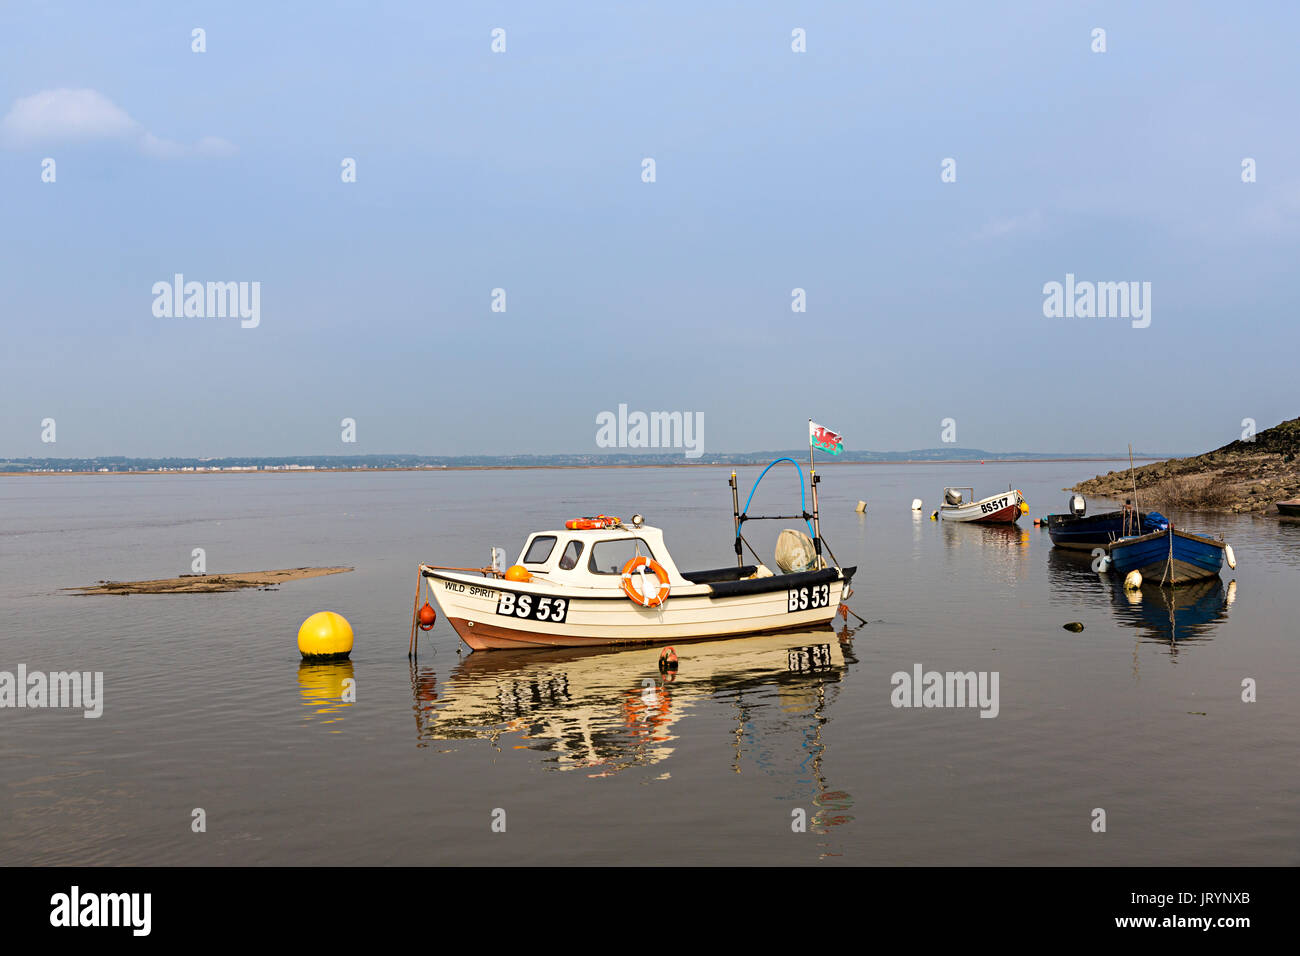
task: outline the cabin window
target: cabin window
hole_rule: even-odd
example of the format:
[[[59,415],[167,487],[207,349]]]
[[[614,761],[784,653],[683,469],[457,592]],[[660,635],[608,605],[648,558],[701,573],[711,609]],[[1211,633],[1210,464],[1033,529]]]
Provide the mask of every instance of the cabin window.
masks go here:
[[[595,574],[620,574],[624,565],[633,558],[640,555],[653,559],[653,552],[640,537],[596,542],[592,546],[588,569]]]
[[[567,545],[559,562],[559,568],[562,570],[571,570],[576,567],[583,549],[583,543],[576,540],[571,540]]]
[[[532,540],[523,558],[523,564],[542,564],[547,561],[557,541],[556,536],[538,536]]]

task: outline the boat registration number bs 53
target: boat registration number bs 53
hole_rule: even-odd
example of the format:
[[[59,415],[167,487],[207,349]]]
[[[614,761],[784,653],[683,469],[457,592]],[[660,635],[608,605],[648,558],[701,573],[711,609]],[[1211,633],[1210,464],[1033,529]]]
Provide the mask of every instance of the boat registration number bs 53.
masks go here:
[[[568,599],[556,598],[502,591],[499,595],[496,613],[523,619],[561,623],[565,621],[567,615]]]
[[[788,589],[788,612],[792,612],[829,606],[831,599],[830,584],[824,584]]]
[[[1009,496],[1004,496],[1000,498],[986,503],[981,503],[981,509],[982,513],[987,514],[993,513],[1001,510],[1007,507],[1010,501]]]
[[[822,644],[788,649],[788,670],[792,672],[807,672],[829,668],[833,662],[829,644]]]

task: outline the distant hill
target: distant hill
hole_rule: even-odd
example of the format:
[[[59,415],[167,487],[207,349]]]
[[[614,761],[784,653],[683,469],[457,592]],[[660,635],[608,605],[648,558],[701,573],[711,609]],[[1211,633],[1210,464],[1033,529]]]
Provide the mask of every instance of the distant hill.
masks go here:
[[[792,450],[724,453],[687,459],[680,450],[657,450],[595,453],[591,454],[427,456],[404,454],[197,458],[184,457],[150,458],[107,456],[88,458],[22,458],[0,459],[0,472],[16,473],[87,472],[126,473],[238,471],[369,470],[402,469],[569,467],[658,465],[765,464],[778,457],[790,457],[802,463],[808,459],[808,448]],[[817,463],[854,462],[1030,461],[1059,459],[1110,460],[1121,457],[1115,454],[1081,453],[990,452],[982,449],[945,447],[904,451],[882,452],[847,450],[836,459],[818,452]]]
[[[1114,499],[1131,498],[1136,480],[1139,506],[1175,510],[1202,510],[1244,513],[1269,511],[1277,501],[1300,497],[1300,417],[1257,433],[1252,441],[1238,440],[1199,456],[1172,459],[1134,469],[1132,481],[1126,468],[1081,483],[1073,490]]]

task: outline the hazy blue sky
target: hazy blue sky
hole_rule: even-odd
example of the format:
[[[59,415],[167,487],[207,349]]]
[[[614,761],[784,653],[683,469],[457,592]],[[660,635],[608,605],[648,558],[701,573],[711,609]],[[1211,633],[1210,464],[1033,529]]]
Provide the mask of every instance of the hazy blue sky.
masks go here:
[[[1239,438],[1243,417],[1267,426],[1299,414],[1297,307],[1300,253],[1300,14],[1293,3],[390,3],[9,2],[0,7],[0,382],[0,456],[595,452],[596,414],[618,408],[703,412],[708,452],[800,446],[809,415],[845,434],[849,448],[907,449],[940,445],[940,420],[956,419],[958,445],[996,450],[1199,450]],[[235,318],[155,318],[151,286],[180,272],[189,280],[261,282],[260,326],[244,330]],[[1140,330],[1123,318],[1045,318],[1043,286],[1070,272],[1081,280],[1151,282],[1151,326]],[[340,442],[342,418],[357,420],[357,443]],[[356,158],[357,183],[340,182],[343,158]],[[57,420],[57,444],[40,442],[45,417]],[[791,312],[793,288],[807,290],[807,313]],[[957,182],[939,181],[944,158],[957,160]],[[1242,158],[1256,160],[1258,182],[1242,183]],[[206,30],[206,53],[191,52],[192,28]],[[492,29],[506,30],[506,53],[492,53]],[[793,29],[806,30],[807,53],[791,51]],[[642,183],[643,158],[655,159],[657,182]],[[506,289],[507,312],[490,311],[496,287]],[[1092,52],[1094,27],[1106,29],[1106,53]],[[56,160],[56,182],[41,182],[44,158]]]

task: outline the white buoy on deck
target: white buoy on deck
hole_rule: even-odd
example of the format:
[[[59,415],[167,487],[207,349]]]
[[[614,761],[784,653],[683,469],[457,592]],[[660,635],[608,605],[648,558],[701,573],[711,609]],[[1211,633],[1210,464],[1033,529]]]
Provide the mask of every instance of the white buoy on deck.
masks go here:
[[[1137,569],[1129,572],[1124,581],[1124,587],[1128,590],[1135,590],[1140,589],[1143,581],[1141,573]]]
[[[916,511],[922,510],[923,504],[922,499],[918,498],[914,498],[911,504],[911,510]]]

